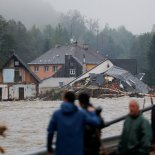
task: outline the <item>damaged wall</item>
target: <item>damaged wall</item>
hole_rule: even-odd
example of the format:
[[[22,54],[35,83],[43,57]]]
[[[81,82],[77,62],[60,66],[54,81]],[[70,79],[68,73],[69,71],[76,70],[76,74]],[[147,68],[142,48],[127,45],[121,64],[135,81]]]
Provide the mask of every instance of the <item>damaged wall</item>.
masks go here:
[[[37,89],[35,84],[16,84],[12,85],[0,85],[0,89],[2,89],[2,94],[0,94],[2,100],[6,100],[10,99],[13,100],[24,99],[28,98],[35,97],[37,93],[36,89],[37,91]],[[24,90],[22,91],[24,92],[20,92],[20,89]],[[9,89],[9,94],[8,92]]]
[[[25,84],[27,85],[21,84],[16,84],[18,85],[14,85],[9,88],[9,99],[20,99],[20,94],[19,89],[22,88],[24,89],[24,93],[23,96],[24,94],[24,99],[34,97],[36,96],[36,85],[32,84]]]
[[[1,84],[0,86],[1,92],[0,96],[1,100],[7,100],[8,98],[8,86],[6,85]]]

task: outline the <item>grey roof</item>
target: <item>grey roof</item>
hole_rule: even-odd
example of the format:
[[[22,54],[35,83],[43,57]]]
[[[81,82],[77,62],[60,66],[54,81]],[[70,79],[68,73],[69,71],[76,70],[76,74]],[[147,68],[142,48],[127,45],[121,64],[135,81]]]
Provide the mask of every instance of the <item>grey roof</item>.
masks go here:
[[[130,72],[135,75],[137,74],[137,60],[135,59],[110,59],[114,65],[124,69]]]
[[[88,50],[85,50],[82,46],[76,45],[72,45],[70,46],[62,46],[55,48],[50,49],[50,50],[36,59],[29,63],[30,64],[65,64],[65,55],[71,55],[79,60],[79,62],[83,63],[83,58],[85,55],[85,63],[88,64],[98,64],[104,60],[105,58],[104,59],[103,55],[96,51],[91,49],[92,48],[88,48]]]
[[[130,86],[132,87],[132,86],[136,87],[133,89],[137,90],[135,91],[139,93],[143,93],[145,94],[149,92],[148,86],[143,82],[141,81],[129,72],[119,67],[115,66],[111,67],[106,73],[107,75],[117,78],[126,83]]]

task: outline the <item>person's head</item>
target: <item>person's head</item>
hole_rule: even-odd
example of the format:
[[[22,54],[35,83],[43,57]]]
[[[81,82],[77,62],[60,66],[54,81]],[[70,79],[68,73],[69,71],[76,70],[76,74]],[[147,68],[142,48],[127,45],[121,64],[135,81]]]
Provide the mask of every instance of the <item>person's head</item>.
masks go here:
[[[75,92],[67,91],[69,92],[65,92],[63,98],[64,101],[67,102],[74,103],[76,98],[75,94],[73,93]]]
[[[140,110],[139,109],[139,105],[137,101],[136,100],[132,100],[129,102],[129,106],[130,114],[131,116],[135,116],[139,115]]]
[[[80,93],[78,97],[79,102],[80,106],[84,108],[88,106],[90,103],[90,97],[87,93],[83,92],[84,93]]]

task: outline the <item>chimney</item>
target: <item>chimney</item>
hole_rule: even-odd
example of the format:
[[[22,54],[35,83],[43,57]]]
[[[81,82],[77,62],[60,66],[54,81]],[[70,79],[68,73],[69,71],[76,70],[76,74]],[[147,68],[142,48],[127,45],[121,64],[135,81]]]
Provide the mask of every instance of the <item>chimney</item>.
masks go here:
[[[13,56],[15,52],[15,50],[13,49],[9,49],[9,57]]]
[[[72,38],[70,40],[71,45],[76,46],[77,46],[78,43],[76,39]]]

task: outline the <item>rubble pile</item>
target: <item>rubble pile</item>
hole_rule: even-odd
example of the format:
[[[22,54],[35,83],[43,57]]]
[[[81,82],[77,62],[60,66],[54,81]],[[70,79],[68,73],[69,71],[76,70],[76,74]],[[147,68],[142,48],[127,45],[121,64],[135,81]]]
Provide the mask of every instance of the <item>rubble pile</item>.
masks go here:
[[[93,80],[89,78],[86,78],[79,81],[72,85],[69,90],[71,90],[75,92],[77,93],[75,94],[79,94],[79,93],[84,91],[91,95],[93,97],[97,98],[114,97],[120,97],[126,95],[126,91],[122,90],[122,88],[120,86],[119,81],[116,80],[112,81],[108,81],[110,80],[106,77],[102,76],[104,82],[98,83],[96,83],[96,79],[94,78]]]

